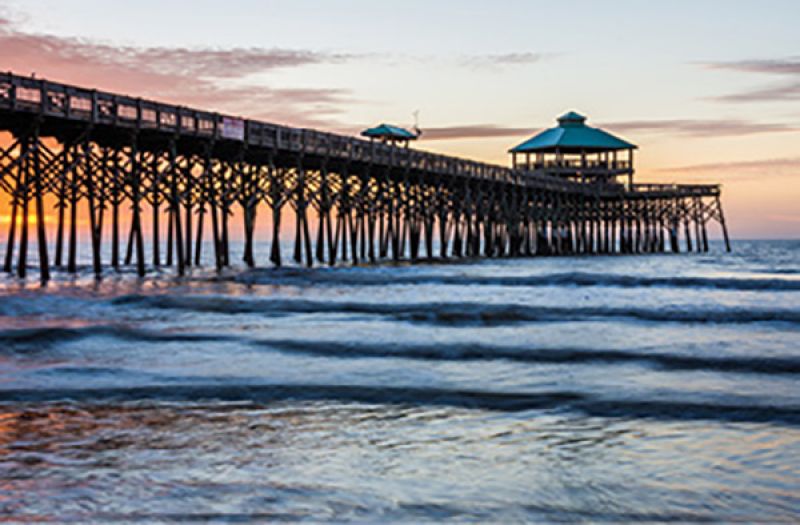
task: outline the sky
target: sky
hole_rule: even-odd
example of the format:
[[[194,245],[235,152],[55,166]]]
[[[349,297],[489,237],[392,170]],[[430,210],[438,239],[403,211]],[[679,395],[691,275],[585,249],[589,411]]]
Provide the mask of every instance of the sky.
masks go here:
[[[424,138],[414,147],[508,165],[508,149],[554,123],[557,116],[571,109],[588,116],[590,122],[637,144],[637,179],[641,182],[722,182],[723,203],[732,234],[737,238],[800,238],[800,1],[720,1],[705,0],[658,2],[627,0],[604,2],[572,0],[417,1],[387,2],[353,0],[321,1],[219,0],[110,2],[106,0],[0,0],[0,69],[70,83],[290,125],[354,134],[381,121],[410,127],[417,111]]]

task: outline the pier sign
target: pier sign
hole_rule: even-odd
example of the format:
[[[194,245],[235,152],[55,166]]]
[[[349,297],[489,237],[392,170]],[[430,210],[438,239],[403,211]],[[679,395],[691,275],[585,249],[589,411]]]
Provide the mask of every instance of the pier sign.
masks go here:
[[[245,125],[244,120],[228,117],[223,117],[222,124],[222,137],[228,139],[243,141],[245,137]]]

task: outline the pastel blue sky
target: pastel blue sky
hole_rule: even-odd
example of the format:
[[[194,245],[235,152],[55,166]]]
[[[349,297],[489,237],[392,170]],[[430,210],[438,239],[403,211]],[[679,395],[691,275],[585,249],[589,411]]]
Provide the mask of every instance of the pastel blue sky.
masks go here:
[[[797,1],[593,1],[424,1],[384,2],[354,0],[324,1],[201,1],[0,0],[0,68],[52,78],[291,124],[351,132],[383,120],[408,126],[416,109],[426,135],[419,147],[505,164],[505,151],[571,108],[641,146],[638,172],[642,180],[721,181],[733,231],[739,237],[800,237],[800,5]]]

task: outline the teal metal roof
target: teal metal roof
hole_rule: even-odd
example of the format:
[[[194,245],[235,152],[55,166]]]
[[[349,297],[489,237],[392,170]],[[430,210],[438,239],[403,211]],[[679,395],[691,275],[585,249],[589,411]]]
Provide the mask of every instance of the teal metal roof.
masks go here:
[[[381,124],[381,125],[361,131],[361,136],[372,138],[389,138],[405,140],[414,140],[418,137],[409,131],[399,127],[386,124]]]
[[[585,125],[586,117],[571,111],[559,118],[557,127],[548,129],[511,149],[511,153],[540,152],[551,152],[557,150],[567,153],[585,151],[600,151],[630,149],[636,149],[637,146],[612,135],[600,129]]]

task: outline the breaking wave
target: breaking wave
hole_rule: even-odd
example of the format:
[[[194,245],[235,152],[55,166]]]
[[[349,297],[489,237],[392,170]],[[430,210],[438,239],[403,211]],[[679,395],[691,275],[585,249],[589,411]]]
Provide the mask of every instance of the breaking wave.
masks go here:
[[[126,326],[101,325],[76,328],[47,327],[0,330],[0,344],[17,351],[43,350],[55,345],[88,338],[99,337],[142,343],[205,342],[235,341],[242,344],[250,344],[285,352],[336,358],[396,358],[437,361],[483,361],[504,360],[528,363],[561,364],[601,363],[608,364],[642,363],[668,370],[688,370],[759,374],[789,375],[800,374],[800,358],[786,357],[732,356],[710,357],[641,350],[635,351],[589,348],[529,348],[470,343],[430,344],[385,343],[374,344],[352,341],[286,340],[250,339],[244,336],[196,333],[181,333],[145,330]]]
[[[595,349],[532,349],[472,344],[443,344],[431,345],[346,343],[314,341],[275,340],[258,343],[281,351],[328,357],[356,358],[402,358],[437,361],[475,361],[506,360],[520,362],[558,364],[575,364],[601,362],[606,364],[623,363],[643,363],[670,370],[686,370],[785,375],[800,374],[800,358],[765,358],[753,356],[706,357],[668,353],[653,353]]]
[[[369,273],[350,270],[314,270],[278,269],[274,270],[254,270],[231,277],[234,281],[249,284],[289,285],[385,286],[389,284],[394,285],[508,286],[515,287],[571,286],[582,287],[610,287],[629,288],[652,287],[691,288],[745,291],[800,291],[800,280],[794,279],[767,278],[687,277],[648,277],[628,275],[574,272],[527,276],[487,276],[475,275],[399,274],[385,275],[383,271]]]
[[[226,337],[219,335],[213,335],[186,333],[160,332],[140,329],[131,327],[108,325],[97,325],[74,328],[45,326],[41,327],[0,330],[0,344],[12,346],[33,346],[39,348],[61,343],[93,337],[112,337],[119,340],[154,342],[204,342],[220,340]]]
[[[626,319],[638,321],[676,323],[725,324],[742,324],[775,322],[800,325],[800,311],[785,309],[720,308],[660,309],[633,307],[557,307],[508,304],[487,304],[459,302],[403,303],[336,302],[295,299],[243,299],[230,297],[212,296],[128,295],[113,300],[113,304],[209,313],[230,314],[259,314],[271,316],[283,316],[293,314],[352,314],[370,316],[378,315],[410,322],[451,325],[488,324],[501,324],[525,322],[555,322],[584,321],[600,319]]]
[[[585,393],[566,391],[536,392],[532,393],[442,389],[427,387],[303,384],[200,383],[179,385],[175,384],[131,387],[71,389],[21,389],[0,391],[0,403],[41,403],[45,402],[124,403],[160,402],[201,403],[208,402],[245,403],[261,405],[285,401],[332,401],[373,405],[378,404],[388,405],[439,406],[507,412],[538,410],[563,410],[581,413],[591,417],[672,420],[709,420],[754,423],[775,423],[800,427],[800,406],[782,406],[742,404],[724,404],[713,402],[693,402],[604,398]]]

